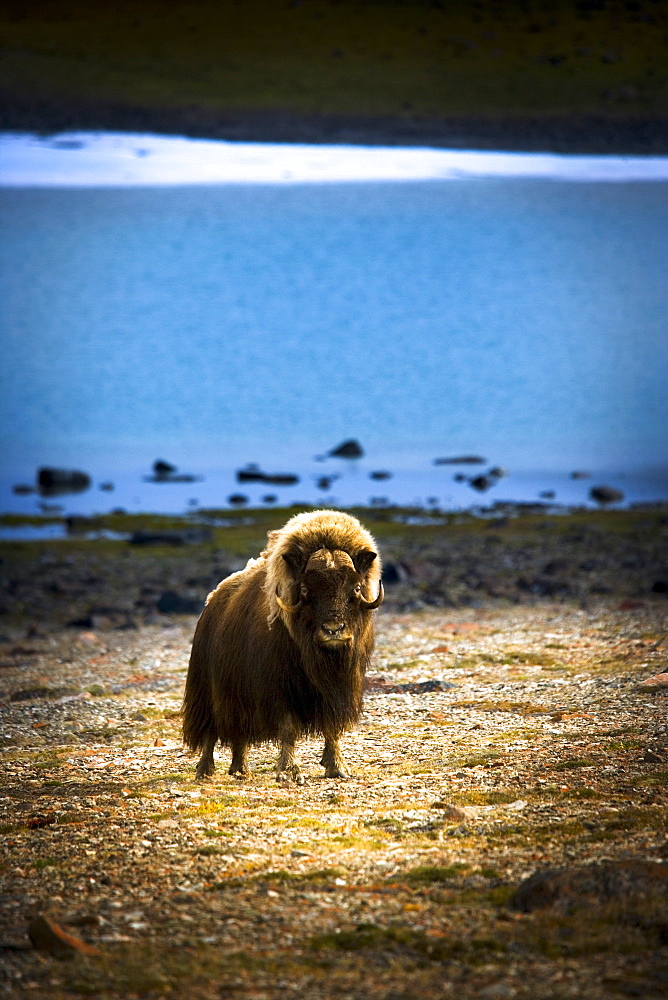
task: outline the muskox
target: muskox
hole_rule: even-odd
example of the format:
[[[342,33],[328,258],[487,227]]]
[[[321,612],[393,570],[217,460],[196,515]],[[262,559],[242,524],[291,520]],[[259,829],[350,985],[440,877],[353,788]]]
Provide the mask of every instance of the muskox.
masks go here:
[[[339,744],[340,735],[358,720],[362,706],[364,675],[374,646],[373,611],[383,600],[380,559],[372,536],[354,517],[338,511],[326,510],[295,515],[281,530],[269,532],[267,548],[244,569],[224,579],[207,599],[194,635],[183,705],[183,740],[193,750],[202,751],[195,775],[201,780],[214,772],[213,751],[217,741],[232,749],[231,776],[248,776],[248,747],[270,741],[280,744],[276,778],[303,781],[295,756],[295,742],[300,736],[317,734],[325,737],[321,763],[328,778],[348,777]]]

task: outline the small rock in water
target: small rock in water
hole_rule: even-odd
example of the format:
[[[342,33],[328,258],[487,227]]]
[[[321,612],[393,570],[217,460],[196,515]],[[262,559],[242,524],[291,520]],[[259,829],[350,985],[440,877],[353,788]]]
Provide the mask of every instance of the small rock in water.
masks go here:
[[[248,502],[248,497],[242,494],[231,494],[228,498],[229,503],[234,506],[245,506]]]
[[[378,470],[370,472],[370,478],[374,480],[379,481],[390,479],[392,477],[392,473],[388,471],[384,470]]]
[[[480,492],[483,492],[489,489],[493,484],[492,478],[491,480],[489,476],[482,475],[474,477],[469,480],[469,485],[473,488]]]
[[[356,458],[362,457],[364,452],[359,442],[354,439],[349,439],[330,451],[328,454],[333,457]]]
[[[434,459],[434,464],[438,465],[451,464],[484,464],[487,460],[482,457],[474,455],[461,455],[463,456],[447,457],[442,457]]]
[[[89,475],[78,470],[69,470],[52,467],[41,467],[38,471],[37,480],[40,494],[44,496],[53,496],[68,493],[76,493],[85,491],[91,486],[91,480]]]
[[[570,478],[574,480],[580,480],[585,479],[590,477],[590,473],[586,471],[582,471],[576,470],[571,473]]]
[[[589,494],[590,498],[603,506],[608,504],[622,501],[624,498],[624,493],[612,487],[604,486],[597,486],[590,489]]]
[[[167,475],[171,475],[177,471],[177,467],[170,463],[161,459],[155,461],[153,464],[153,471],[156,476]]]

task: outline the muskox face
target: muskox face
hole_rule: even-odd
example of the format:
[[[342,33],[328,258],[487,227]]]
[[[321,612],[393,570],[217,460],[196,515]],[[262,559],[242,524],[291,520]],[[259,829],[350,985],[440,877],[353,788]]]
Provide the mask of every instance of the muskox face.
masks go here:
[[[354,561],[348,553],[336,550],[321,549],[311,555],[303,569],[295,567],[295,584],[299,598],[295,605],[287,605],[281,601],[280,605],[289,615],[292,625],[308,635],[311,641],[320,646],[334,649],[354,642],[366,618],[366,612],[378,606],[382,600],[382,585],[378,597],[374,600],[366,600],[366,574],[377,554],[367,549],[356,555]]]

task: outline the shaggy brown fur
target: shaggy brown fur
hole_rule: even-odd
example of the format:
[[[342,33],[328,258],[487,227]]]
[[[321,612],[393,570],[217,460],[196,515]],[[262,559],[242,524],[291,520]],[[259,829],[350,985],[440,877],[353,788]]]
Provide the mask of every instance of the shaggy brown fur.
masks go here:
[[[374,646],[371,602],[375,608],[382,598],[381,568],[374,540],[356,519],[342,512],[326,510],[296,515],[279,531],[269,532],[267,549],[244,569],[223,580],[207,599],[194,636],[183,706],[183,739],[191,749],[203,751],[195,773],[200,780],[214,772],[213,750],[217,741],[232,748],[231,775],[248,775],[247,755],[249,746],[273,740],[281,744],[276,776],[302,781],[294,756],[296,738],[308,734],[323,734],[325,743],[322,759],[326,777],[347,777],[339,746],[340,735],[357,721],[361,712],[364,675]]]

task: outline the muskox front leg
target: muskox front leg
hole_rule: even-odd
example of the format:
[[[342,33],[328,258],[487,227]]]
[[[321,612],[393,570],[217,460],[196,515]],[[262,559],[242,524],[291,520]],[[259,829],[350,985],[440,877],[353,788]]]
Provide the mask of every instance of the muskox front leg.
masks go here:
[[[242,742],[232,743],[232,759],[228,773],[231,775],[241,779],[249,777],[250,773],[248,765],[248,745]]]
[[[295,745],[296,741],[293,736],[285,736],[281,742],[281,747],[277,763],[276,772],[276,780],[279,781],[291,780],[298,784],[303,784],[304,780],[299,767],[295,760]]]
[[[340,749],[338,736],[330,735],[325,736],[325,744],[320,764],[325,768],[325,778],[340,778],[345,779],[349,777]]]
[[[207,733],[202,744],[202,754],[196,768],[196,780],[203,780],[214,773],[215,767],[213,756],[213,751],[216,741],[216,735],[211,733]]]

